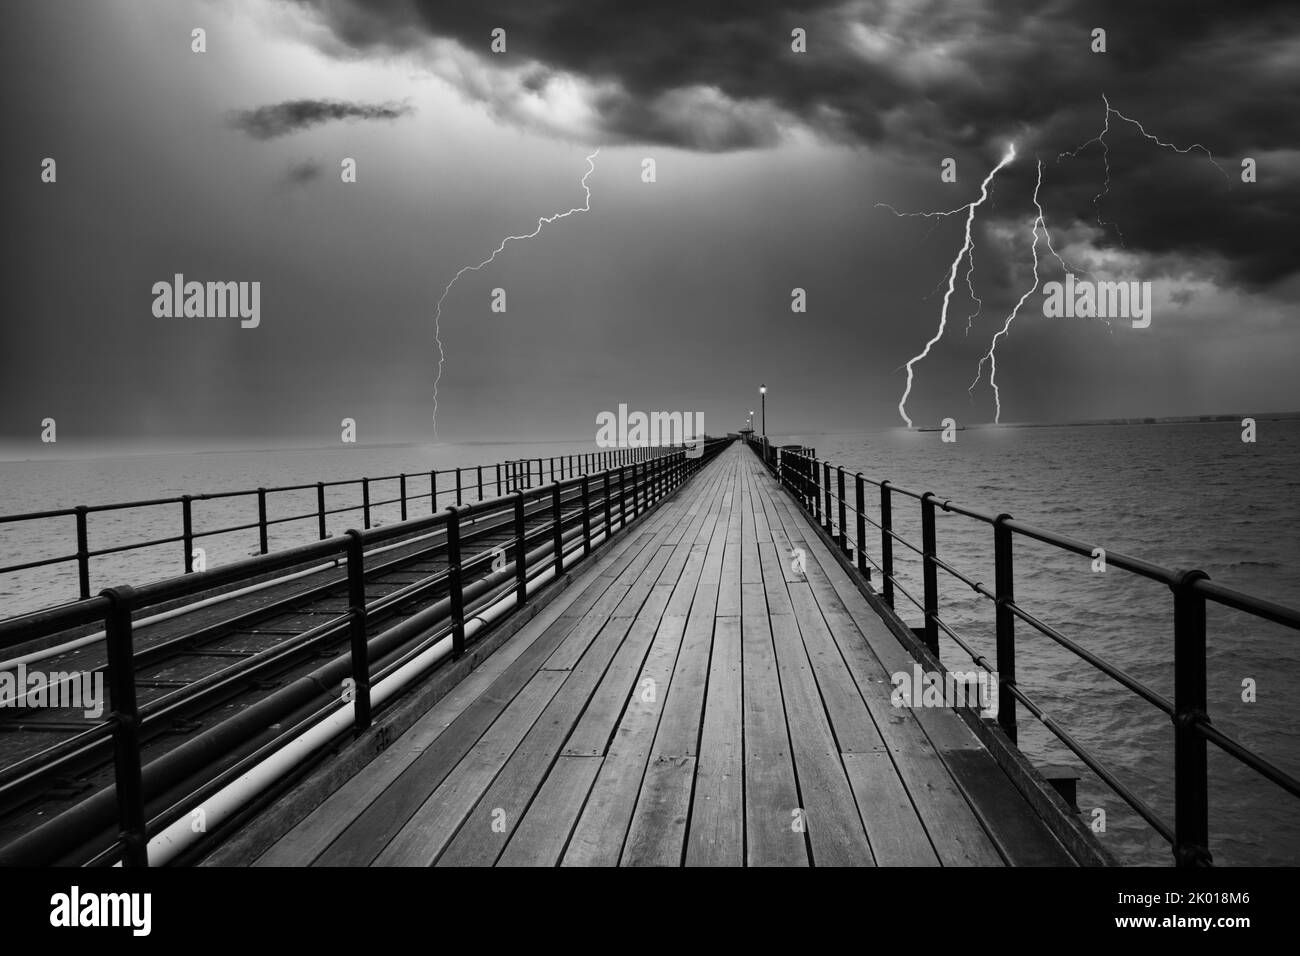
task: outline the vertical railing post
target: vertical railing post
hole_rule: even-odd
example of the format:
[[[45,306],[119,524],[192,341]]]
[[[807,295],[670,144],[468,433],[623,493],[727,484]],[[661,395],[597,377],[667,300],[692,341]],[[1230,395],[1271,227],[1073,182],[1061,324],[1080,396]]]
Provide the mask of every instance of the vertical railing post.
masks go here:
[[[810,495],[811,499],[809,511],[814,521],[820,523],[821,518],[820,513],[821,500],[820,471],[819,463],[815,456],[811,456],[809,461]]]
[[[846,514],[845,474],[842,466],[837,466],[837,485],[839,504],[838,512],[839,526],[839,544],[843,552],[848,553],[848,544]]]
[[[495,466],[495,475],[496,497],[502,497],[503,493],[502,484],[502,468],[501,463],[497,462]]]
[[[346,551],[349,603],[349,626],[354,704],[354,733],[360,735],[371,726],[371,703],[367,640],[367,614],[364,569],[364,551],[362,533],[354,529],[345,531],[347,538]]]
[[[121,586],[100,592],[110,603],[105,619],[110,706],[113,730],[116,800],[124,866],[148,867],[148,845],[140,753],[139,729],[140,723],[136,695],[132,626],[134,591],[130,586]]]
[[[516,603],[520,608],[526,603],[527,597],[526,562],[526,537],[524,496],[521,490],[515,490],[514,513],[515,560],[516,580]]]
[[[604,514],[604,523],[605,535],[607,542],[612,536],[612,504],[610,496],[611,494],[611,472],[607,470],[602,471],[603,479],[603,490],[604,500],[603,504]]]
[[[430,479],[431,485],[430,490],[431,510],[430,514],[435,514],[438,512],[437,501],[437,489],[436,485],[437,479],[437,470],[430,470]]]
[[[996,608],[995,613],[998,698],[998,722],[1013,744],[1017,742],[1016,698],[1012,692],[1016,678],[1016,654],[1014,633],[1015,617],[1011,607],[1014,602],[1013,540],[1011,531],[1005,522],[1012,518],[1006,513],[997,516],[994,522],[995,579]]]
[[[880,483],[881,566],[883,594],[887,607],[894,609],[894,579],[892,524],[892,506],[891,481],[885,480]]]
[[[465,635],[459,518],[456,506],[452,506],[447,509],[448,514],[447,527],[447,548],[449,596],[452,625],[453,645],[453,655],[460,658],[465,648]]]
[[[624,465],[620,465],[618,470],[619,478],[620,514],[620,529],[626,528],[627,523],[627,504],[626,473]]]
[[[455,470],[455,502],[457,507],[462,506],[462,469],[458,465]]]
[[[87,516],[87,506],[76,506],[75,518],[76,522],[77,552],[76,554],[78,570],[80,598],[84,600],[90,596],[89,585],[89,554]]]
[[[832,496],[832,487],[829,461],[822,462],[823,474],[823,483],[825,499],[824,507],[823,522],[825,529],[830,533],[833,529]]]
[[[591,549],[590,504],[590,497],[589,476],[584,473],[581,477],[583,547],[584,556],[590,555]]]
[[[400,518],[403,522],[407,520],[407,487],[406,474],[402,472],[399,476],[400,502]]]
[[[260,550],[262,554],[267,554],[269,550],[268,541],[268,535],[266,501],[266,489],[262,487],[257,488],[258,502],[258,512],[259,540]]]
[[[182,496],[182,530],[184,554],[184,573],[188,574],[193,573],[193,538],[192,515],[192,498],[188,494]]]
[[[317,492],[317,509],[318,531],[319,539],[323,540],[328,536],[327,529],[325,499],[325,490],[323,482],[317,482],[316,488]]]
[[[1207,579],[1209,575],[1199,570],[1181,571],[1172,587],[1174,595],[1174,740],[1175,836],[1173,849],[1176,867],[1200,867],[1212,865],[1212,857],[1209,850],[1207,741],[1199,731],[1200,725],[1208,723],[1206,679],[1206,604],[1204,596],[1194,588],[1195,581]]]
[[[482,464],[477,466],[477,500],[482,501],[483,499],[483,477]]]
[[[553,482],[551,495],[552,501],[552,514],[554,559],[554,571],[557,579],[563,574],[563,553],[561,497],[559,484]]]
[[[922,521],[923,583],[924,588],[923,597],[924,613],[923,642],[933,655],[939,656],[937,619],[938,615],[937,566],[934,561],[936,554],[935,496],[927,491],[921,499]]]
[[[870,580],[870,571],[867,565],[865,549],[866,537],[865,496],[864,476],[859,471],[855,476],[855,507],[857,515],[856,523],[857,543],[857,566],[860,573]]]
[[[370,496],[369,481],[368,477],[363,477],[362,481],[363,513],[363,521],[365,529],[371,528],[371,517]]]

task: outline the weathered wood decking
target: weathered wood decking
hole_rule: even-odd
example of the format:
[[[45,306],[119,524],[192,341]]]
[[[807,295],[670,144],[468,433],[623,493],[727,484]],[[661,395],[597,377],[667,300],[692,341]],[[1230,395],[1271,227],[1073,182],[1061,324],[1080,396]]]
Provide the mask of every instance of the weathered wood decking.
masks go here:
[[[910,668],[912,659],[752,453],[737,443],[603,556],[578,572],[574,582],[393,744],[259,857],[257,865],[994,865],[1073,864],[1073,860],[957,714],[945,709],[913,710],[891,707],[889,673]],[[806,578],[790,569],[790,548],[806,551]]]

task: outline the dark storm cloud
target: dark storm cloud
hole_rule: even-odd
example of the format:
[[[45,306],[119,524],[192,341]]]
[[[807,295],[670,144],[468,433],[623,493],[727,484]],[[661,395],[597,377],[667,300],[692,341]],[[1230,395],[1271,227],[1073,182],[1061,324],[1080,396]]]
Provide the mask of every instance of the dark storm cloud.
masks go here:
[[[701,3],[695,0],[634,4],[621,0],[483,0],[472,5],[428,0],[296,0],[314,11],[349,56],[409,51],[435,38],[456,41],[487,71],[529,66],[515,85],[462,82],[460,87],[505,119],[520,118],[509,98],[542,90],[551,74],[575,76],[589,82],[601,141],[657,143],[707,151],[771,146],[793,122],[834,141],[871,144],[936,169],[940,156],[956,156],[965,174],[990,167],[1008,139],[1016,139],[1022,155],[1050,159],[1098,134],[1104,118],[1101,96],[1172,143],[1204,142],[1226,170],[1234,188],[1200,154],[1172,155],[1112,118],[1110,216],[1136,224],[1124,234],[1130,250],[1222,255],[1232,278],[1247,284],[1267,284],[1294,270],[1286,249],[1300,224],[1300,183],[1285,169],[1293,155],[1263,163],[1258,185],[1240,183],[1240,158],[1300,147],[1300,6],[1289,0],[1232,4],[1213,0],[1143,3],[1126,0],[973,0],[959,4],[905,0]],[[1047,170],[1056,214],[1093,222],[1102,166],[1098,146]],[[1022,162],[1006,172],[1018,190],[1032,189],[1033,163]],[[499,25],[508,31],[508,55],[489,54],[490,32]],[[796,26],[807,30],[807,54],[791,53],[789,35]],[[1097,26],[1107,30],[1107,53],[1090,52],[1090,32]]]
[[[410,114],[414,109],[408,105],[391,103],[385,104],[348,103],[342,101],[299,99],[233,113],[230,119],[231,124],[257,139],[265,140],[280,137],[331,121],[349,119],[376,120],[391,120]]]

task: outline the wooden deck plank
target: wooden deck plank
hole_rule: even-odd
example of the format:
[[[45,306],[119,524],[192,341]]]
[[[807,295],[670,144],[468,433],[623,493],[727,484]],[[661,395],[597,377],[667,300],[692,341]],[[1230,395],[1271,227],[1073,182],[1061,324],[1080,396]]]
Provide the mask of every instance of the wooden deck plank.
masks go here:
[[[676,674],[688,620],[701,579],[708,545],[715,530],[722,485],[718,482],[708,486],[708,500],[702,503],[695,537],[683,536],[682,545],[689,545],[688,556],[659,625],[635,692],[631,697],[563,859],[564,865],[616,865],[620,860],[663,715],[664,704]],[[680,693],[676,707],[685,709],[684,690]]]
[[[889,755],[883,752],[845,753],[843,760],[876,861],[879,866],[939,866],[940,862],[893,763]]]
[[[803,814],[815,865],[854,866],[872,865],[873,859],[862,822],[840,757],[794,617],[789,615],[772,615],[771,622],[778,672],[782,688]]]
[[[625,618],[610,618],[586,653],[514,749],[499,761],[499,771],[466,811],[463,821],[453,819],[448,809],[440,806],[428,815],[440,825],[423,827],[420,834],[429,841],[423,852],[430,862],[437,860],[440,865],[492,865],[509,840],[560,753],[563,745],[630,629],[632,622]]]
[[[645,775],[620,862],[624,866],[681,866],[696,759],[692,755],[652,755]]]
[[[658,755],[695,755],[697,751],[700,722],[707,679],[709,658],[711,650],[714,620],[712,616],[692,613],[688,620],[677,663],[666,694],[664,710],[656,736],[652,752]]]
[[[565,865],[617,865],[631,821],[662,711],[662,701],[669,686],[686,624],[684,616],[665,616],[660,621],[643,670],[623,715],[569,844],[563,861]]]
[[[686,857],[687,865],[720,866],[738,866],[744,863],[744,832],[741,629],[739,616],[717,617],[715,629],[700,750],[696,765],[695,783]]]
[[[885,746],[858,688],[852,677],[823,617],[811,589],[805,584],[789,585],[789,593],[806,651],[828,714],[840,753],[866,753],[883,751]]]
[[[781,689],[776,669],[769,620],[761,590],[756,585],[745,585],[745,611],[741,619],[742,629],[746,862],[752,866],[808,866],[807,843],[804,834],[794,828],[792,815],[800,806]],[[750,600],[750,595],[757,595],[757,603]]]
[[[428,866],[434,861],[496,776],[507,758],[516,748],[570,675],[563,671],[540,670],[470,751],[453,769],[373,859],[376,866]]]
[[[724,543],[723,557],[720,573],[719,592],[716,610],[716,617],[739,616],[741,593],[741,519],[738,511],[732,511],[729,517]],[[737,495],[732,499],[738,501],[741,496]]]
[[[556,866],[601,766],[601,758],[561,755],[515,832],[497,864],[501,866]]]

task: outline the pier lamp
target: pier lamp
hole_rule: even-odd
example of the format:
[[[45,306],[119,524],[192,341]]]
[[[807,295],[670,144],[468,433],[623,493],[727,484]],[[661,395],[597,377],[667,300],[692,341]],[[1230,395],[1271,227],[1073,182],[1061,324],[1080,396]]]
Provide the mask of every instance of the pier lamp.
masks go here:
[[[765,411],[766,384],[761,384],[760,389],[762,416],[761,420],[762,428],[762,435],[766,437]]]

